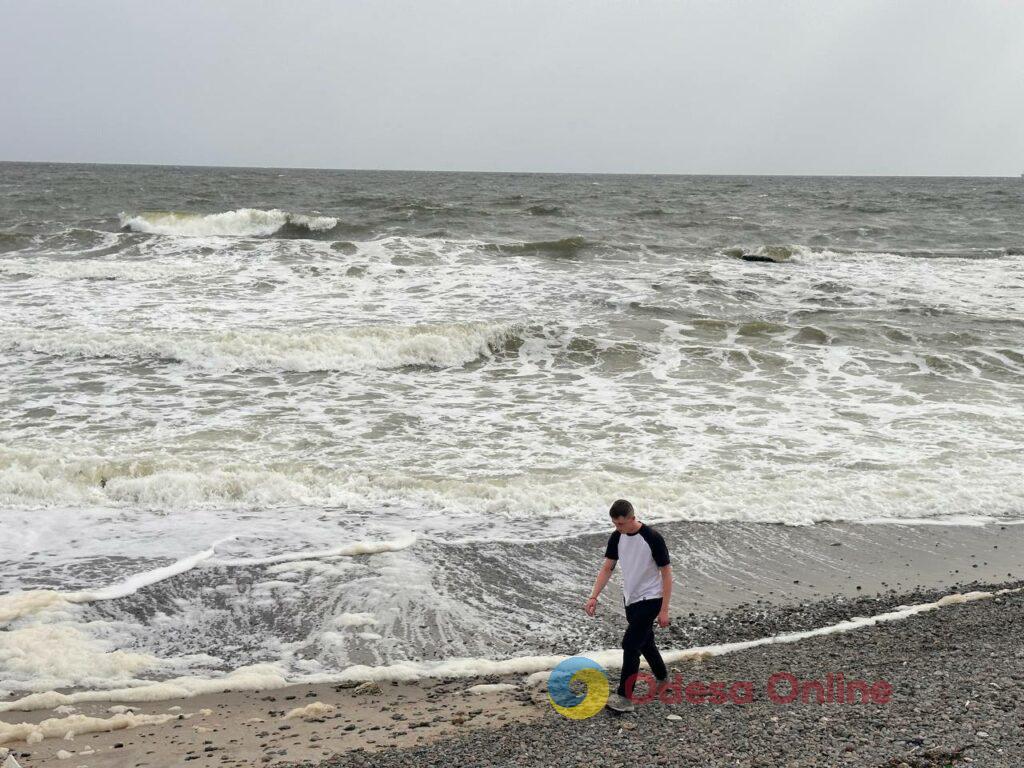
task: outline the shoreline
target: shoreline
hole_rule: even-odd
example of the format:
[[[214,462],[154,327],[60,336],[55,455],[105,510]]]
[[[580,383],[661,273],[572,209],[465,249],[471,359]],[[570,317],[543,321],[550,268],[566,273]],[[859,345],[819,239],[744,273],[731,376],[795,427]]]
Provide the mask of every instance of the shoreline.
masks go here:
[[[358,689],[358,681],[295,685],[269,690],[214,692],[190,698],[133,703],[115,699],[77,704],[71,709],[0,712],[0,727],[53,720],[43,741],[0,744],[20,756],[24,768],[40,765],[85,765],[89,768],[172,765],[184,760],[199,766],[255,766],[348,759],[390,748],[414,750],[463,738],[476,731],[486,734],[516,725],[545,728],[553,714],[543,685],[528,685],[527,673],[473,675],[471,666],[464,675],[406,681],[386,680]],[[889,611],[906,604],[929,603],[953,592],[1020,587],[1021,563],[1024,526],[953,527],[897,526],[876,535],[851,535],[844,525],[778,530],[748,525],[713,528],[703,524],[659,525],[674,553],[707,552],[709,535],[735,553],[733,570],[702,567],[713,560],[693,557],[677,573],[677,588],[672,599],[672,626],[658,630],[659,647],[667,652],[719,643],[750,641],[782,633],[807,631]],[[784,646],[764,646],[717,657],[713,661],[784,652],[797,659],[808,642],[860,647],[873,633],[896,634],[918,622],[939,622],[960,606],[947,606],[920,616]],[[621,633],[621,618],[613,609],[617,587],[602,597],[605,615],[580,636],[591,642],[552,648],[557,655],[586,654],[586,648],[616,649]],[[737,568],[773,547],[803,555],[799,562],[771,561],[757,571],[759,580],[742,582]],[[97,730],[114,720],[125,729],[62,737],[77,726],[63,717],[101,717]],[[595,558],[597,534],[573,542],[588,566]],[[682,660],[668,666],[686,670],[695,662]],[[1019,596],[1007,596],[1007,603],[1022,604]],[[701,611],[700,604],[727,607]],[[1011,639],[994,637],[989,641],[1009,643]],[[987,578],[958,579],[969,574]]]
[[[297,685],[270,691],[229,692],[126,706],[97,701],[70,709],[2,713],[0,724],[26,723],[37,726],[49,719],[87,717],[122,722],[117,730],[78,734],[72,740],[55,735],[34,743],[17,742],[0,745],[0,756],[5,748],[27,767],[57,765],[86,765],[90,768],[151,768],[185,762],[199,766],[292,766],[419,765],[424,755],[451,749],[482,750],[498,734],[518,745],[524,737],[555,739],[605,722],[619,738],[633,716],[661,724],[667,714],[694,715],[709,707],[656,703],[642,705],[624,721],[606,712],[585,721],[571,721],[555,713],[548,703],[543,675],[510,674],[386,682]],[[837,658],[833,646],[853,653],[839,662],[842,668],[811,670],[807,678],[822,679],[838,671],[850,676],[850,657],[872,670],[906,661],[876,652],[877,635],[921,641],[944,631],[944,643],[958,648],[958,624],[964,615],[1001,613],[1024,632],[1024,581],[999,584],[964,584],[957,593],[1011,589],[1013,593],[967,602],[955,601],[931,611],[884,624],[863,627],[843,633],[762,645],[721,655],[669,661],[670,676],[713,681],[720,670],[746,670],[746,674],[730,679],[759,679],[750,672],[750,660],[767,657],[806,669],[810,665],[808,648],[816,648],[817,658]],[[928,604],[950,593],[943,590],[918,590],[850,601],[838,596],[813,603],[767,608],[754,626],[777,635],[807,621],[825,627],[839,613],[857,611],[869,616],[905,605]],[[702,619],[724,643],[752,630],[748,612],[740,609]],[[714,710],[746,722],[748,712],[767,703],[756,700],[747,705]],[[1001,646],[1014,645],[1013,634],[978,633],[976,637]],[[1017,661],[1020,680],[1024,681],[1024,650],[1017,649]],[[463,765],[473,764],[473,751],[459,753]],[[946,663],[961,664],[972,659],[952,657]],[[488,765],[486,750],[475,757]],[[56,735],[62,728],[50,726],[46,730]],[[518,759],[494,765],[519,765]],[[892,684],[898,701],[900,686]]]
[[[500,767],[674,765],[696,768],[876,766],[880,768],[944,768],[977,765],[987,768],[1019,768],[1024,745],[1020,687],[1024,679],[1024,652],[1019,639],[1024,631],[1024,594],[1020,593],[953,605],[901,621],[839,635],[811,638],[794,645],[766,645],[747,651],[669,665],[670,676],[679,675],[686,681],[755,681],[755,687],[778,674],[829,685],[836,676],[886,683],[892,690],[884,703],[778,702],[759,690],[749,703],[652,702],[638,705],[635,713],[617,716],[606,710],[586,720],[569,720],[547,707],[540,718],[438,740],[424,746],[394,748],[371,753],[350,751],[316,763],[288,763],[280,768],[395,768],[400,766],[447,765]]]

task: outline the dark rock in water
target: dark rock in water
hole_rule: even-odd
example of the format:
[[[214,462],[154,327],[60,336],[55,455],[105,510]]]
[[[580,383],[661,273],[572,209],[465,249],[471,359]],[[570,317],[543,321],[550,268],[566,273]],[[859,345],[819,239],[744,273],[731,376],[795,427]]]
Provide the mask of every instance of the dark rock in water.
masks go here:
[[[792,251],[789,247],[783,246],[761,246],[752,251],[739,247],[734,247],[725,249],[721,252],[725,255],[751,262],[766,262],[779,263],[787,261],[792,257]]]
[[[769,262],[779,263],[789,261],[793,253],[789,247],[783,246],[761,246],[751,253],[745,253],[740,257],[746,261]]]

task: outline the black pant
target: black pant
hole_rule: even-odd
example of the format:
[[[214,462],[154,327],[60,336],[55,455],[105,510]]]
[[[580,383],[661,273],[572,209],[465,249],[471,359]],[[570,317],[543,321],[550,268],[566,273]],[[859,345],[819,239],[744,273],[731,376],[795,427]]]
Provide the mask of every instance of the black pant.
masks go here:
[[[623,658],[618,694],[627,696],[627,681],[638,673],[641,653],[648,663],[654,676],[659,680],[667,680],[667,669],[655,643],[653,623],[662,607],[662,597],[635,602],[625,607],[628,626],[622,638]]]

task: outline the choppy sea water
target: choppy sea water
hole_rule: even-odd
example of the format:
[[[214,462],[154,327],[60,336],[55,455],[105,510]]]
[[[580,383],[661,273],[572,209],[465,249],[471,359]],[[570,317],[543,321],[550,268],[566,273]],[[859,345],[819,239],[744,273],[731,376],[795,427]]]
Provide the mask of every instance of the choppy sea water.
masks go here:
[[[337,672],[351,665],[512,652],[485,633],[512,592],[523,612],[497,622],[499,633],[543,625],[543,609],[531,612],[530,581],[566,590],[589,588],[558,579],[560,553],[584,533],[606,529],[610,501],[630,497],[647,520],[813,522],[1024,517],[1024,185],[1018,179],[906,179],[587,176],[401,173],[0,164],[0,591],[0,689],[112,685],[136,679],[273,661],[289,674]],[[493,576],[508,564],[474,555],[493,543],[550,541],[548,559],[521,583]],[[473,595],[441,589],[462,572]]]

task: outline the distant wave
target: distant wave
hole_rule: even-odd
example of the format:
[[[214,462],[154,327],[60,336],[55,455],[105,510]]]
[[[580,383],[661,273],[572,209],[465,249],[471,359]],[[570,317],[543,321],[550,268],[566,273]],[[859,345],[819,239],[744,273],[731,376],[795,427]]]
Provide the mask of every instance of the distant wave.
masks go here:
[[[266,210],[243,208],[219,213],[205,214],[170,212],[145,212],[133,215],[125,213],[120,214],[121,227],[132,231],[153,234],[197,237],[214,236],[267,237],[283,231],[296,229],[308,232],[323,232],[338,226],[338,220],[331,217],[296,214],[276,209]]]
[[[527,208],[527,212],[535,216],[557,216],[563,213],[562,208],[556,205],[535,204]]]
[[[551,241],[530,241],[515,243],[489,243],[483,246],[484,250],[506,253],[540,253],[558,256],[572,256],[591,245],[591,243],[581,236],[573,236]]]
[[[199,368],[218,370],[352,371],[399,368],[408,366],[457,367],[493,353],[521,336],[522,330],[518,324],[477,323],[451,323],[447,324],[399,326],[365,326],[326,331],[319,330],[284,332],[256,331],[230,331],[214,334],[171,332],[68,331],[60,332],[0,329],[0,346],[58,356],[94,358],[147,359],[182,363]]]
[[[860,213],[877,214],[893,213],[897,212],[897,208],[881,203],[866,201],[843,201],[835,203],[829,203],[824,206],[827,209],[849,211]]]

